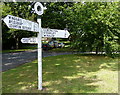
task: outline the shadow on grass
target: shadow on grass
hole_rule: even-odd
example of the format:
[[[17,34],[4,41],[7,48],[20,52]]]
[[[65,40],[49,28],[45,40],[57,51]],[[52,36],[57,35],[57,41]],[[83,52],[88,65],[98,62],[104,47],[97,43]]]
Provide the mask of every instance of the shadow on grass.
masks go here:
[[[120,60],[120,56],[117,56],[118,54],[115,55],[118,57],[114,58],[108,57],[104,54],[97,54],[99,55],[93,54],[76,54],[75,56],[79,57],[80,56],[84,56],[83,60],[87,59],[86,60],[86,63],[88,63],[83,65],[89,65],[90,66],[94,65],[91,69],[91,71],[96,71],[100,69],[109,69],[113,71],[119,70],[120,68],[120,63],[119,65],[120,61],[119,58]],[[88,68],[85,66],[88,70],[89,68],[88,66]]]
[[[44,69],[44,79],[42,80],[46,81],[45,84],[46,82],[45,86],[49,87],[53,87],[47,90],[57,92],[62,92],[69,93],[67,92],[83,93],[96,92],[96,88],[98,88],[98,85],[95,85],[96,82],[100,81],[95,74],[97,72],[101,70],[102,69],[107,69],[115,71],[117,71],[118,68],[117,61],[118,63],[117,59],[115,59],[103,56],[103,55],[96,56],[94,55],[87,55],[89,56],[83,55],[85,56],[77,55],[67,55],[64,57],[55,57],[54,59],[54,63],[49,57],[48,60],[44,62],[46,62]],[[46,68],[48,69],[45,69]]]
[[[118,70],[118,66],[117,64],[118,60],[103,56],[97,56],[91,55],[87,56],[75,55],[63,55],[65,56],[60,55],[62,56],[47,57],[43,59],[43,84],[44,90],[42,91],[37,90],[38,79],[37,72],[37,61],[33,61],[35,62],[25,64],[17,68],[4,72],[3,73],[3,93],[92,93],[96,92],[96,91],[99,86],[95,84],[96,82],[100,81],[102,81],[97,78],[96,73],[97,72],[102,69],[107,69],[111,70],[116,71]]]

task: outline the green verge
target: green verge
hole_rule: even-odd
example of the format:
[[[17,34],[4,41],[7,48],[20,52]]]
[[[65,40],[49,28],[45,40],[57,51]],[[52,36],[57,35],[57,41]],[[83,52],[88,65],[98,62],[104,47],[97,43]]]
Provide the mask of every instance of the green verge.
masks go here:
[[[2,53],[6,53],[19,52],[31,50],[37,49],[37,46],[35,45],[31,46],[27,45],[29,46],[23,46],[22,48],[18,49],[5,50],[0,51]]]
[[[2,75],[3,81],[2,79],[3,87],[2,92],[5,93],[118,93],[118,58],[114,59],[105,56],[85,55],[61,55],[59,56],[49,57],[43,58],[43,88],[45,88],[41,91],[40,92],[37,88],[37,82],[38,84],[37,77],[38,79],[37,72],[37,67],[38,65],[36,60],[30,63],[27,63],[16,68],[3,72]]]
[[[8,53],[19,52],[31,50],[35,50],[33,49],[17,49],[13,50],[3,50],[2,53]]]
[[[68,47],[63,47],[65,48],[54,48],[48,51],[53,52],[73,52],[78,50],[74,50]]]

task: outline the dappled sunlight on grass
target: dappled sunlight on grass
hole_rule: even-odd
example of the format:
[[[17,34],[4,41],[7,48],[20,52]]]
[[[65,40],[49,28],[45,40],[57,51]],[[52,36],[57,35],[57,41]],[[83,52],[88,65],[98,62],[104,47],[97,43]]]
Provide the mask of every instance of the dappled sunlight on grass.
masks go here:
[[[98,79],[101,79],[101,81],[98,81],[96,84],[100,86],[96,89],[98,89],[98,92],[102,92],[105,93],[106,91],[106,89],[111,92],[118,93],[118,71],[113,71],[115,72],[106,69],[102,69],[97,72]],[[105,89],[102,89],[103,88]]]
[[[26,86],[24,86],[20,88],[22,89],[20,90],[25,90],[26,88]]]
[[[102,79],[98,79],[100,78],[96,75],[98,75],[100,70],[104,68],[100,68],[103,64],[107,63],[107,65],[112,64],[109,68],[107,67],[103,69],[109,69],[108,72],[109,74],[109,70],[113,72],[113,67],[114,69],[112,62],[116,64],[118,64],[116,59],[114,59],[102,56],[82,56],[74,55],[76,56],[68,55],[70,56],[62,57],[61,56],[57,58],[56,56],[54,59],[54,63],[51,59],[51,64],[48,65],[52,68],[50,68],[45,71],[52,71],[52,73],[51,74],[47,74],[45,79],[51,80],[55,80],[53,81],[60,79],[62,80],[62,83],[58,85],[57,84],[53,82],[52,85],[55,85],[54,90],[58,89],[56,90],[60,92],[66,92],[84,93],[88,92],[89,93],[101,92],[97,88],[104,87],[103,84],[101,84],[102,86],[96,83],[103,83],[107,81],[102,81]],[[111,92],[112,91],[107,89],[103,92],[105,93],[107,93]],[[111,83],[115,83],[116,86],[117,84],[118,83],[114,80],[115,81]],[[111,88],[108,81],[108,83],[107,87]],[[53,67],[51,67],[55,65],[58,65],[58,67],[55,66],[54,70]],[[49,56],[46,60],[50,60]],[[49,91],[53,91],[53,89],[49,89]],[[116,90],[112,90],[113,93],[114,92],[116,92]],[[58,59],[61,58],[60,62],[59,60]],[[118,76],[114,77],[117,78],[118,78]],[[110,74],[109,77],[111,76]],[[118,88],[113,88],[116,89]],[[102,94],[102,89],[101,91]],[[115,70],[117,70],[116,68]]]
[[[118,63],[115,62],[111,63],[113,62],[109,63],[105,63],[100,65],[99,68],[102,69],[102,68],[105,69],[103,68],[111,69],[111,67],[116,70],[118,69]]]
[[[63,78],[70,80],[75,79],[81,77],[79,76],[63,76]]]
[[[58,66],[62,64],[60,64],[55,64],[55,66]]]
[[[81,61],[82,60],[78,59],[73,61],[77,62],[76,63]]]
[[[51,85],[51,84],[50,80],[49,82],[45,82],[44,81],[43,86],[47,86],[46,87]]]
[[[102,56],[97,56],[93,55],[89,56],[85,55],[84,56],[80,55],[76,54],[78,55],[62,55],[58,56],[50,57],[43,58],[43,88],[45,89],[41,90],[43,91],[37,90],[38,83],[37,66],[37,61],[34,61],[30,63],[27,63],[11,70],[4,72],[3,73],[3,92],[6,93],[117,93],[118,85],[118,59],[113,59],[108,57]]]

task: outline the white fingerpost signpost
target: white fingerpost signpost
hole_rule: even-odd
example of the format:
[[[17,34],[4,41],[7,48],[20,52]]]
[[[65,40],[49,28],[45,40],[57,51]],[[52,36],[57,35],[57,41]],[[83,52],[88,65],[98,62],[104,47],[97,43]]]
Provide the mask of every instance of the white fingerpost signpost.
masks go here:
[[[40,15],[42,15],[44,10],[44,8],[42,4],[38,2],[36,2],[34,6],[34,9],[37,14],[38,14],[37,21],[39,26],[38,39],[38,90],[42,90],[42,38],[41,31],[42,33],[41,29],[42,31],[41,26],[41,20]]]
[[[27,20],[17,17],[11,15],[7,15],[3,20],[6,24],[8,27],[9,28],[24,30],[36,32],[38,33],[37,37],[23,38],[21,40],[22,43],[33,43],[31,44],[37,43],[38,45],[38,90],[42,90],[42,37],[58,38],[68,38],[70,34],[67,30],[60,30],[56,29],[42,28],[41,25],[41,21],[40,14],[41,16],[46,8],[44,7],[43,6],[40,2],[36,2],[34,5],[34,9],[35,13],[39,14],[38,15],[37,20],[38,23]]]

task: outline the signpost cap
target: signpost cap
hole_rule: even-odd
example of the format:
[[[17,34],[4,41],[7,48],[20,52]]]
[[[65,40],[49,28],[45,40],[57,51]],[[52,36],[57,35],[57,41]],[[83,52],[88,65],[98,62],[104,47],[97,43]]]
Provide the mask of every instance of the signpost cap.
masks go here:
[[[43,6],[40,2],[36,2],[34,6],[35,13],[39,14],[37,15],[42,15],[44,11],[44,7]]]

